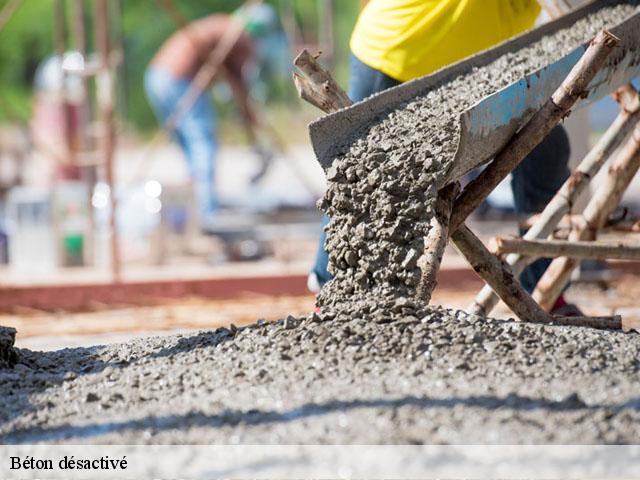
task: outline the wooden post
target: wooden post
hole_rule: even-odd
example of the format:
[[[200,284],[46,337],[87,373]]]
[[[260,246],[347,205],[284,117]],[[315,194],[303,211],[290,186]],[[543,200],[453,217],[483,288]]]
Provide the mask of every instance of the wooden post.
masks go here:
[[[298,92],[301,98],[327,113],[331,113],[346,107],[353,103],[347,95],[327,71],[320,66],[316,60],[319,55],[313,57],[305,48],[294,60],[294,65],[306,76],[302,76],[295,72],[293,74],[293,79]]]
[[[508,253],[516,253],[528,257],[538,258],[545,257],[568,257],[576,259],[593,259],[604,260],[608,259],[627,260],[640,260],[640,244],[635,245],[622,242],[614,243],[600,243],[585,241],[541,240],[527,240],[520,238],[495,237],[492,242],[491,251],[498,256]]]
[[[84,255],[86,263],[92,265],[95,260],[95,241],[96,223],[92,203],[93,190],[97,182],[97,169],[94,162],[87,164],[86,158],[93,148],[93,140],[89,135],[89,127],[93,118],[89,94],[90,90],[88,76],[83,73],[79,77],[81,99],[78,105],[79,111],[79,116],[76,127],[78,143],[76,151],[76,162],[80,171],[80,177],[87,187],[87,202],[89,213],[89,230],[85,237],[85,250]],[[83,66],[86,67],[88,61],[87,48],[86,13],[85,0],[74,0],[72,6],[72,27],[74,48],[81,54],[83,61]]]
[[[99,112],[101,131],[100,138],[103,164],[105,169],[106,182],[109,187],[110,211],[109,221],[110,235],[112,278],[113,282],[119,282],[121,275],[121,262],[118,238],[117,218],[116,211],[117,206],[116,197],[116,184],[114,164],[115,133],[114,118],[114,95],[113,74],[110,61],[111,43],[108,0],[95,0],[95,44],[98,51],[100,67],[96,77],[96,86],[97,104]]]
[[[640,120],[640,102],[637,91],[629,84],[617,90],[614,96],[620,104],[621,111],[605,133],[572,174],[558,191],[523,237],[526,241],[548,237],[564,216],[569,213],[574,202],[587,188],[590,182],[594,178],[606,161],[625,139]],[[475,314],[482,316],[488,315],[498,302],[498,298],[488,285],[479,292],[469,310]],[[517,254],[509,254],[505,260],[511,266],[515,274],[519,274],[527,264],[527,260]]]
[[[87,51],[87,40],[85,24],[85,18],[86,14],[85,7],[85,0],[74,0],[73,9],[73,34],[75,47],[82,57],[85,66],[88,60]],[[79,75],[82,92],[82,118],[79,125],[80,141],[80,151],[86,151],[88,147],[88,140],[85,127],[91,118],[90,105],[88,99],[88,93],[89,91],[87,75]]]
[[[478,238],[464,225],[453,233],[451,237],[459,251],[463,254],[477,274],[494,289],[509,308],[517,315],[520,320],[533,323],[579,326],[606,329],[622,329],[622,321],[620,316],[606,317],[576,317],[552,316],[545,312],[540,306],[523,288],[506,265],[490,252],[486,248]]]
[[[522,287],[511,272],[496,256],[489,252],[479,239],[463,224],[451,236],[458,250],[463,254],[474,270],[485,282],[491,286],[510,309],[522,320],[537,323],[553,323],[552,317],[544,311]]]
[[[469,183],[455,203],[451,219],[450,231],[455,231],[475,209],[495,188],[549,133],[569,112],[576,102],[585,95],[589,84],[619,41],[613,34],[603,30],[594,39],[582,57],[549,100],[510,141],[505,147],[475,180]]]
[[[603,227],[606,222],[607,218],[619,203],[625,191],[640,167],[640,125],[638,125],[610,167],[604,184],[599,187],[583,212],[584,223],[573,230],[569,237],[569,241],[594,240],[598,230]],[[539,282],[534,293],[534,297],[547,312],[553,305],[561,293],[577,263],[575,259],[560,257],[553,261]]]
[[[435,214],[431,220],[431,228],[425,240],[425,251],[423,257],[421,269],[421,280],[418,289],[418,297],[427,305],[430,301],[432,293],[437,283],[437,276],[445,249],[448,242],[449,234],[448,228],[452,205],[460,189],[460,184],[456,182],[440,190],[436,204],[436,210]]]
[[[60,58],[60,62],[62,62],[66,47],[65,8],[65,4],[63,0],[55,0],[54,5],[54,44],[56,53]],[[60,67],[62,70],[62,65]]]

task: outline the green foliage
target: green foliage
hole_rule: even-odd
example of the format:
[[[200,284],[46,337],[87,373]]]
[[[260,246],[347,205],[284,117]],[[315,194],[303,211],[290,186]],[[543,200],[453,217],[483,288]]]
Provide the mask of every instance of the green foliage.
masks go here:
[[[0,104],[0,121],[11,120],[15,117],[22,120],[28,118],[30,110],[30,87],[38,62],[53,51],[53,42],[52,0],[25,0],[20,6],[13,16],[0,32],[0,85],[2,100]],[[9,0],[0,0],[0,10],[7,4]]]

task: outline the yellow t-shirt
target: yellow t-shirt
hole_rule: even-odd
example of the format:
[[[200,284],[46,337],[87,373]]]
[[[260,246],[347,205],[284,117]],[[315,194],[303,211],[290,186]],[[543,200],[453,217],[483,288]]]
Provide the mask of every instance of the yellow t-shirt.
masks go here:
[[[405,81],[425,75],[489,47],[532,27],[540,9],[536,0],[370,0],[361,13],[351,38],[351,49],[355,56],[366,64],[400,81]]]

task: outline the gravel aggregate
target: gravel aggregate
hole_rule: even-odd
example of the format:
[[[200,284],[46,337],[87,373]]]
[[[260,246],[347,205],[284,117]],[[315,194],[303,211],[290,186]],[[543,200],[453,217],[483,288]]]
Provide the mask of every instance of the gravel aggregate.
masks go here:
[[[143,339],[119,345],[44,352],[19,351],[20,361],[14,369],[0,370],[0,440],[4,443],[60,442],[69,443],[571,443],[636,443],[640,433],[640,399],[637,386],[640,379],[640,341],[636,335],[566,327],[554,327],[472,317],[463,312],[433,308],[421,311],[396,307],[396,311],[365,321],[350,314],[293,316],[276,322],[260,322],[248,327],[205,331],[191,335]]]
[[[15,367],[0,364],[0,440],[4,443],[64,442],[71,443],[474,443],[636,443],[640,432],[640,338],[620,332],[527,324],[510,320],[480,319],[466,313],[422,305],[415,297],[423,239],[427,232],[437,185],[450,165],[458,137],[457,115],[470,104],[562,55],[594,36],[599,29],[616,24],[638,7],[632,2],[603,9],[552,37],[505,56],[485,68],[473,70],[390,113],[338,158],[328,171],[329,187],[320,205],[331,217],[328,242],[333,279],[320,294],[321,313],[185,335],[140,339],[123,344],[40,352],[10,348]]]

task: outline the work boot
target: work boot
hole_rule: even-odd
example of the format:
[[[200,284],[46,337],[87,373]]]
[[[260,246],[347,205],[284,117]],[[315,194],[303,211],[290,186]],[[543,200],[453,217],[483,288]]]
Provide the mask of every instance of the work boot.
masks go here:
[[[572,317],[585,316],[583,312],[574,304],[568,303],[562,294],[556,301],[550,313],[553,315],[558,316]]]

